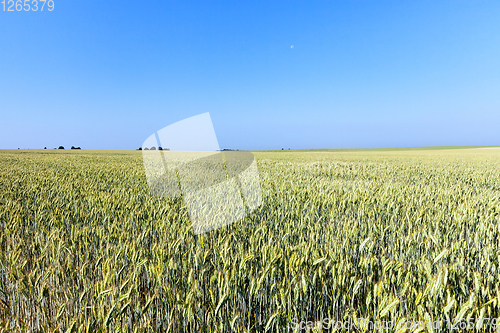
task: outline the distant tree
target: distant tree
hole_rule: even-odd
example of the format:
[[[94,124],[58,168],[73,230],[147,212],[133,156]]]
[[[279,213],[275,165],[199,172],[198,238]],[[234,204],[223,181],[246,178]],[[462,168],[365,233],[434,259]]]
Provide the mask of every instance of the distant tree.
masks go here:
[[[47,149],[47,147],[44,147],[44,149]]]
[[[58,149],[66,149],[62,146],[59,146]]]
[[[144,149],[145,150],[149,150],[146,146]]]
[[[155,148],[154,146],[149,149],[151,150],[156,150],[156,146]]]
[[[283,150],[284,150],[284,148],[280,149]]]
[[[77,149],[73,146],[71,146],[71,149]]]
[[[159,145],[158,150],[162,150],[164,149],[160,146]]]
[[[136,150],[142,150],[142,147],[140,147]]]

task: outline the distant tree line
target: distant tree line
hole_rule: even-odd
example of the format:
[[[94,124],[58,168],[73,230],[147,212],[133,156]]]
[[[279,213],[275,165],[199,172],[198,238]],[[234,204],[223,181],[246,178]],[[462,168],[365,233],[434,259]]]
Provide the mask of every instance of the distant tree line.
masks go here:
[[[150,148],[146,147],[145,146],[144,150],[156,150],[157,148],[154,146]],[[160,146],[161,147],[158,147],[158,150],[164,150],[168,151],[170,150],[169,148],[165,148],[165,149]],[[136,150],[143,150],[143,149],[144,148],[140,147]]]
[[[79,147],[71,146],[71,150],[72,149],[80,150],[81,148]],[[52,148],[55,149],[59,149],[64,150],[65,148],[65,147],[61,145],[62,146],[60,146],[57,148]],[[44,149],[47,149],[47,147],[44,147]]]

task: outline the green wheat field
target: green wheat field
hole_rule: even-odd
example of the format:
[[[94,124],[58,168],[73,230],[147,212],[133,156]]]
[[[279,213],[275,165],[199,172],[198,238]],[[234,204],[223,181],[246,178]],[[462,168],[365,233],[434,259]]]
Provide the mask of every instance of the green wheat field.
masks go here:
[[[0,332],[293,332],[293,322],[366,318],[400,323],[411,320],[429,323],[436,321],[458,322],[500,317],[500,149],[442,149],[256,152],[263,196],[263,204],[247,217],[223,228],[195,236],[182,198],[171,199],[151,196],[147,185],[140,151],[0,150]],[[393,327],[385,331],[411,331],[405,327]],[[432,324],[420,330],[433,331]]]

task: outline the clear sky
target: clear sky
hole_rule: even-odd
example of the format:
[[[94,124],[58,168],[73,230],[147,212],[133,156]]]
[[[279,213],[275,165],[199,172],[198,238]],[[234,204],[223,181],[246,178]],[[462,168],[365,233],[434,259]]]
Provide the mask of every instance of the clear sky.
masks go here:
[[[17,12],[0,11],[0,148],[37,148],[75,145],[90,149],[135,149],[154,132],[179,120],[206,112],[210,113],[221,148],[247,149],[389,147],[444,145],[500,145],[500,1],[268,1],[94,1],[54,1],[54,11]]]

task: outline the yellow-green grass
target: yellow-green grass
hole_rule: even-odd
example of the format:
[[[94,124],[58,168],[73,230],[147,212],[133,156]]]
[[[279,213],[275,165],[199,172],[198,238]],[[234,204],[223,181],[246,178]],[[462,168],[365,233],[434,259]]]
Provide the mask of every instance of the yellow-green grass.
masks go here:
[[[295,321],[358,318],[404,321],[464,320],[481,317],[498,318],[500,290],[499,262],[500,228],[500,149],[456,149],[450,150],[311,152],[256,152],[263,192],[263,205],[245,219],[206,234],[195,236],[182,200],[153,197],[148,191],[140,151],[0,150],[0,327],[6,331],[68,331],[94,332],[105,331],[238,332],[285,331]]]

